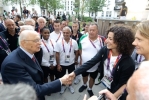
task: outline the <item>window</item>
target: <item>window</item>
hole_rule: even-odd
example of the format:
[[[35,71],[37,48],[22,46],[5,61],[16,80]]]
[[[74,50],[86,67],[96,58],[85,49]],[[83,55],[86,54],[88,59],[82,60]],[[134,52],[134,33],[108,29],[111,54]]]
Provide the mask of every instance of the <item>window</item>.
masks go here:
[[[106,11],[106,17],[108,17],[109,13],[109,11]]]
[[[109,11],[109,17],[111,17],[112,11]]]
[[[91,16],[93,16],[93,12],[92,11]]]
[[[103,11],[101,16],[104,17],[104,13]]]

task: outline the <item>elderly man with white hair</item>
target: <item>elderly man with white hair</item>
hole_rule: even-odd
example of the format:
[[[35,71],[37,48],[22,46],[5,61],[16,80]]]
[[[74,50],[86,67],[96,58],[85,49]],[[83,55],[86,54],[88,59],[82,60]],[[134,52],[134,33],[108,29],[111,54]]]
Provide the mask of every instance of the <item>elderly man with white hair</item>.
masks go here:
[[[36,59],[34,55],[34,53],[38,52],[40,49],[40,47],[41,43],[39,34],[35,31],[27,30],[23,30],[25,31],[22,31],[19,37],[19,41],[20,47],[19,47],[6,57],[2,64],[1,69],[2,67],[1,71],[2,77],[4,84],[9,84],[24,83],[31,85],[35,90],[37,94],[39,100],[45,100],[44,96],[51,93],[57,92],[61,90],[61,85],[64,84],[66,85],[71,84],[71,80],[70,82],[67,75],[59,79],[52,82],[46,83],[44,85],[43,81],[44,77],[43,76],[43,72]]]
[[[0,99],[3,100],[37,100],[37,98],[36,94],[34,90],[31,86],[27,85],[28,84],[18,83],[20,84],[16,84],[10,85],[8,84],[4,85],[0,85]],[[11,92],[10,90],[11,88]]]
[[[46,19],[42,17],[40,17],[37,19],[38,27],[35,28],[35,32],[36,30],[39,34],[40,32],[40,30],[44,27],[46,26]]]
[[[34,27],[35,30],[35,21],[32,19],[26,19],[24,22],[25,25],[30,25]]]
[[[18,34],[20,35],[21,32],[25,30],[30,30],[34,31],[34,27],[30,25],[22,25],[24,26],[20,26],[20,32]]]

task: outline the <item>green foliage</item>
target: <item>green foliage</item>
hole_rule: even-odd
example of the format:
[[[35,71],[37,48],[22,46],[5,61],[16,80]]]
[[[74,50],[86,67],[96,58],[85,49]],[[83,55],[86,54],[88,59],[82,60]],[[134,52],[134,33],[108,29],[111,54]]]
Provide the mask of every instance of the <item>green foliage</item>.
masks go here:
[[[102,8],[106,6],[105,4],[106,0],[89,0],[89,11],[94,12],[103,11],[103,9]]]
[[[40,6],[45,8],[50,11],[53,11],[51,10],[55,11],[56,9],[60,9],[64,7],[60,1],[62,0],[30,0],[30,4],[40,4]]]
[[[77,16],[79,16],[80,8],[80,0],[75,0],[74,7],[75,7],[74,10],[75,11]]]
[[[90,17],[82,17],[82,21],[85,22],[92,22],[92,18]]]

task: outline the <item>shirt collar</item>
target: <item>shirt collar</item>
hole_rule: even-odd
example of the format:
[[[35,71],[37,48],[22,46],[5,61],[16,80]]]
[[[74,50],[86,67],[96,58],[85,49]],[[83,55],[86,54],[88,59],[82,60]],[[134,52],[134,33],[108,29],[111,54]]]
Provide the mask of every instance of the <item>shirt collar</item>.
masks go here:
[[[20,46],[20,49],[26,53],[31,59],[33,58],[34,54],[33,55],[31,54]]]

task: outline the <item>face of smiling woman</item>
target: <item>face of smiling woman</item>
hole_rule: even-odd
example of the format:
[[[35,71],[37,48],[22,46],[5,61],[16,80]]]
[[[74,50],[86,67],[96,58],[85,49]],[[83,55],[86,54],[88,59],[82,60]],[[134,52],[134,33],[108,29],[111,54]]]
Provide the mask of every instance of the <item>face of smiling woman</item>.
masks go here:
[[[140,32],[140,31],[137,30],[135,37],[135,39],[133,43],[131,43],[135,46],[136,50],[136,53],[139,54],[143,55],[145,58],[146,60],[149,56],[149,39],[142,36]]]

